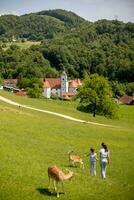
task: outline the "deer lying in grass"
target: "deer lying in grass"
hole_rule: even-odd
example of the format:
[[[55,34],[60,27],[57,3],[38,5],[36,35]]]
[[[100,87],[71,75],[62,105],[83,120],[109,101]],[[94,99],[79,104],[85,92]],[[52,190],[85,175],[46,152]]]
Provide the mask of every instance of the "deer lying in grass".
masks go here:
[[[58,183],[61,182],[62,184],[62,189],[63,193],[65,193],[64,191],[64,187],[63,183],[65,180],[69,180],[70,179],[74,176],[74,172],[70,171],[66,174],[56,166],[51,166],[49,167],[48,168],[48,174],[49,180],[49,184],[48,188],[50,188],[50,179],[53,179],[54,183],[54,188],[57,194],[57,197],[59,197]]]
[[[74,151],[69,151],[68,153],[69,157],[69,161],[73,164],[73,167],[75,163],[79,163],[80,164],[80,168],[81,166],[84,170],[84,164],[82,158],[80,158],[80,157],[76,155],[72,155],[72,152]]]

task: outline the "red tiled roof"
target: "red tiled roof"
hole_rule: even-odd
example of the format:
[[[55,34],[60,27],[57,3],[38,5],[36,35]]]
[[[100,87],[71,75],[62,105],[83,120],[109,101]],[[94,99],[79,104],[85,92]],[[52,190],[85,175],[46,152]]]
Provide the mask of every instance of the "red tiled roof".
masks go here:
[[[55,89],[60,88],[61,88],[61,79],[59,78],[45,78],[44,81],[43,87],[46,88],[57,88]],[[73,79],[75,80],[70,80],[69,83],[69,88],[78,88],[82,85],[80,79]]]
[[[46,80],[43,85],[44,88],[51,88],[49,82]]]
[[[63,91],[62,96],[74,96],[78,93],[70,92],[64,92]]]
[[[128,96],[126,95],[124,96],[119,99],[120,101],[121,102],[125,104],[131,104],[132,101],[134,101],[134,97],[132,96]]]
[[[66,100],[70,100],[71,98],[72,97],[76,95],[78,93],[70,92],[63,92],[62,95],[63,99]]]
[[[72,80],[69,85],[70,88],[78,88],[78,85],[76,81],[74,80]]]
[[[66,100],[70,100],[70,97],[66,96],[64,96],[63,99]]]
[[[15,95],[20,96],[26,96],[27,94],[27,92],[21,91],[21,90],[15,93],[17,94]]]
[[[80,79],[73,79],[75,80],[70,80],[69,83],[69,88],[78,88],[82,85]]]
[[[61,88],[61,79],[59,78],[45,78],[44,83],[44,88],[50,86],[50,88],[55,88],[56,89]]]
[[[4,79],[4,84],[17,84],[18,83],[18,79]]]

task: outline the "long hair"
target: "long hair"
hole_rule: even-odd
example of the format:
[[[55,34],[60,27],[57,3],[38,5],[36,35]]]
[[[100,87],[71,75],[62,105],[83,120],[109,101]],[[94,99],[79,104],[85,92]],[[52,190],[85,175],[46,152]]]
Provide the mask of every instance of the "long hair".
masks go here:
[[[106,152],[108,152],[108,148],[106,144],[103,143],[101,144],[105,151]]]

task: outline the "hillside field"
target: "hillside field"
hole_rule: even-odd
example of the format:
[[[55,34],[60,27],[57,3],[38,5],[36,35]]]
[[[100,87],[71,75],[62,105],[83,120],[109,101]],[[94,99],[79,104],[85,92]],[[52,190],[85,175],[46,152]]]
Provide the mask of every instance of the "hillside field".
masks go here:
[[[9,42],[5,43],[6,45],[7,46],[3,49],[6,50],[12,45],[16,45],[22,49],[26,49],[31,47],[33,45],[38,45],[41,43],[37,41],[27,41],[23,42],[19,41],[21,42],[15,41],[17,42]]]
[[[47,189],[48,183],[47,168],[51,165],[56,165],[65,171],[67,169],[72,170],[78,174],[70,181],[64,183],[66,195],[62,194],[60,196],[61,200],[129,200],[133,199],[134,178],[133,180],[134,169],[134,106],[120,106],[119,115],[119,120],[111,120],[98,116],[95,118],[88,114],[82,113],[76,110],[76,102],[70,102],[39,99],[34,99],[19,97],[7,92],[0,91],[0,95],[8,98],[22,104],[30,105],[37,108],[54,111],[90,121],[94,121],[117,126],[116,128],[112,128],[92,125],[75,122],[51,115],[13,106],[0,101],[0,200],[47,200],[56,199],[56,196],[52,188],[49,192]],[[97,177],[90,177],[89,170],[89,164],[87,155],[89,151],[90,147],[94,147],[98,154],[101,142],[105,142],[108,146],[110,150],[110,163],[107,169],[107,180],[102,180],[100,176],[100,170],[99,161],[97,164]],[[85,166],[84,171],[78,167],[72,167],[69,165],[67,152],[71,149],[83,158]]]

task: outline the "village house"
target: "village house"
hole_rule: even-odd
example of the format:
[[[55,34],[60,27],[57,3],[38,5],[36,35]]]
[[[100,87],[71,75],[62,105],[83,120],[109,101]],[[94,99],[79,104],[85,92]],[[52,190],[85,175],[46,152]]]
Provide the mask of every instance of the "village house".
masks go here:
[[[67,75],[64,71],[63,71],[60,78],[45,78],[43,81],[43,95],[48,98],[51,98],[52,95],[55,95],[60,98],[67,100],[69,100],[69,99],[77,94],[77,89],[81,86],[81,82],[80,79],[69,80],[68,82]]]
[[[13,91],[13,88],[15,88],[18,82],[18,80],[16,79],[4,79],[3,84],[3,89],[9,91]]]
[[[2,87],[4,87],[1,89],[5,89],[4,90],[12,92],[19,96],[26,96],[27,94],[26,90],[24,89],[20,89],[16,87],[18,82],[18,79],[4,79]]]
[[[126,95],[122,96],[119,100],[120,104],[133,105],[134,105],[134,97],[133,96],[129,96]]]

